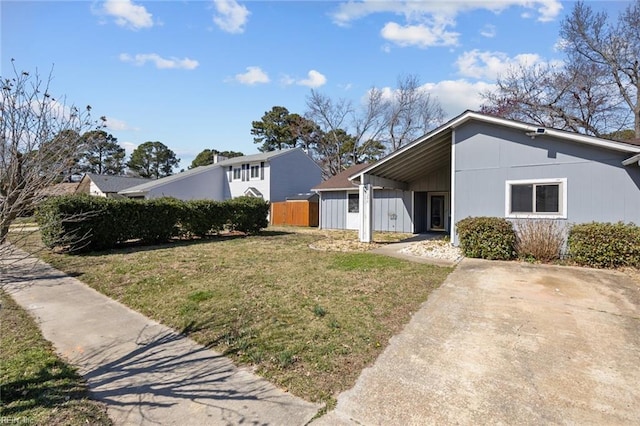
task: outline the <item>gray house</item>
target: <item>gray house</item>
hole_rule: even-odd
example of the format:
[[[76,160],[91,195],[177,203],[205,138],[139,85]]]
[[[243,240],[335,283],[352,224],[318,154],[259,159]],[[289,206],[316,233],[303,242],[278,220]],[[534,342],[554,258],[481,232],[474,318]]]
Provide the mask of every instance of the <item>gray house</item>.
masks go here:
[[[458,243],[454,223],[467,217],[484,216],[502,217],[510,219],[553,219],[567,223],[604,222],[640,222],[640,146],[541,127],[467,111],[435,130],[372,165],[353,172],[348,178],[355,186],[337,191],[320,191],[320,222],[322,227],[347,228],[346,215],[358,204],[356,220],[362,241],[370,241],[373,230],[394,230],[414,233],[432,231],[449,233],[453,242]]]
[[[272,202],[283,201],[290,195],[308,191],[322,180],[321,169],[301,148],[275,151],[227,159],[221,156],[215,157],[214,164],[199,167],[170,176],[149,182],[120,191],[120,194],[132,198],[147,198],[172,197],[184,200],[203,199],[224,200],[241,196],[259,197]]]

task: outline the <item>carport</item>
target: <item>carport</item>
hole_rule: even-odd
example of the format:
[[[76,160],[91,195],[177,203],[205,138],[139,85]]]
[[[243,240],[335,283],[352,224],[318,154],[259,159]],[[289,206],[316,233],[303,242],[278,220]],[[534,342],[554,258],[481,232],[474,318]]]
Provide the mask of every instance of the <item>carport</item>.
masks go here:
[[[436,231],[452,233],[454,212],[452,200],[452,168],[453,152],[452,143],[453,131],[449,123],[408,145],[369,167],[350,177],[351,181],[358,184],[360,205],[360,216],[359,239],[364,242],[372,242],[373,188],[396,189],[413,192],[413,207],[412,218],[414,225],[414,232]]]

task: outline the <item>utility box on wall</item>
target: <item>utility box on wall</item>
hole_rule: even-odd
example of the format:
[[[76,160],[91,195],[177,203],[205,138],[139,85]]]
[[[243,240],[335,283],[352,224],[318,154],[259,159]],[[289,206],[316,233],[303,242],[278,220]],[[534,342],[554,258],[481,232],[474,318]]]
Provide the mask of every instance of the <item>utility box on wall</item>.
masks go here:
[[[315,193],[309,193],[307,194],[300,194],[286,198],[286,201],[282,202],[271,203],[271,214],[270,216],[272,225],[283,225],[313,227],[317,227],[319,223],[319,196]]]

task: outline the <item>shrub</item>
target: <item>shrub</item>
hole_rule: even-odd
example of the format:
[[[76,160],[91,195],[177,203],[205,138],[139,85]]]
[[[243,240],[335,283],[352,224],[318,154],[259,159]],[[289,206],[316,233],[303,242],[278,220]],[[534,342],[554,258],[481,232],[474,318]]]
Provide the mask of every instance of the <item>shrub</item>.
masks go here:
[[[250,234],[256,233],[268,225],[269,203],[257,198],[243,197],[222,202],[202,200],[185,202],[172,198],[164,198],[148,200],[110,199],[85,195],[51,197],[38,207],[36,215],[44,244],[49,248],[58,247],[71,252],[107,249],[129,240],[138,240],[145,244],[152,244],[164,242],[178,236],[203,236],[212,232],[219,232],[227,226],[231,229]]]
[[[180,224],[183,232],[188,235],[201,237],[211,233],[217,233],[223,230],[228,223],[230,218],[228,203],[224,202],[208,200],[194,200],[185,203],[183,213],[181,217]]]
[[[566,232],[565,228],[560,222],[553,220],[535,220],[525,219],[516,222],[515,225],[517,237],[516,242],[516,250],[518,257],[525,259],[531,259],[543,262],[550,262],[559,259],[564,248]]]
[[[117,223],[117,219],[110,215],[108,205],[110,201],[104,198],[81,195],[79,196],[61,196],[51,197],[39,204],[36,210],[35,217],[41,231],[41,236],[44,244],[50,248],[61,246],[70,251],[76,251],[86,249],[98,248],[102,245],[107,247],[115,243],[117,231],[113,226],[113,222]]]
[[[497,260],[508,260],[513,258],[515,254],[514,248],[516,240],[515,232],[511,223],[505,219],[492,217],[470,217],[457,222],[457,230],[460,241],[460,246],[465,256],[470,257]]]
[[[640,267],[640,227],[630,223],[626,224],[619,222],[614,224],[610,223],[594,223],[573,225],[569,231],[568,244],[569,254],[572,260],[581,265],[600,268],[625,266]]]
[[[270,208],[270,204],[262,199],[254,197],[243,196],[228,201],[230,217],[230,228],[234,230],[249,234],[254,234],[258,232],[262,229],[268,227],[268,216]]]

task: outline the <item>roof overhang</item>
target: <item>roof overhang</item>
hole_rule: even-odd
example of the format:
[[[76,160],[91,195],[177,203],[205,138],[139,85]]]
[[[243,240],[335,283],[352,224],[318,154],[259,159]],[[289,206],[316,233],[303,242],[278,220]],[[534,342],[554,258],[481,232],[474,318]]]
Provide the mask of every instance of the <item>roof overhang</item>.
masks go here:
[[[368,167],[349,177],[349,180],[362,180],[362,176],[367,175],[370,182],[375,183],[374,176],[405,184],[432,170],[436,169],[443,161],[450,160],[452,140],[452,136],[455,129],[470,121],[475,121],[518,130],[533,138],[550,136],[559,139],[632,154],[640,154],[640,146],[633,145],[555,129],[545,128],[539,126],[506,119],[482,114],[471,111],[467,111],[453,119]],[[636,155],[622,163],[627,165],[640,160],[640,155]]]

